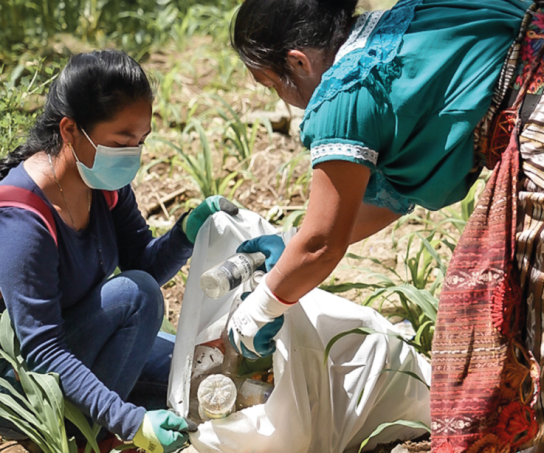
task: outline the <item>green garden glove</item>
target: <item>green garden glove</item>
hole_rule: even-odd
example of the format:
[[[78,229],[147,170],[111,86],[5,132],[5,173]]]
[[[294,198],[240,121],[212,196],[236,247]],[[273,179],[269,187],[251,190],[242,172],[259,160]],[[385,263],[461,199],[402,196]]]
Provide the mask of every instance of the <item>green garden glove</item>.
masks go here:
[[[190,242],[194,244],[198,231],[206,220],[210,216],[217,212],[222,211],[230,215],[236,215],[239,211],[238,207],[220,195],[215,195],[205,199],[202,203],[193,210],[183,219],[182,228]]]
[[[193,432],[197,431],[197,427],[194,423],[176,415],[175,413],[167,410],[146,411],[142,424],[138,430],[132,441],[137,447],[153,453],[169,453],[184,448],[189,445],[189,439],[188,432]]]

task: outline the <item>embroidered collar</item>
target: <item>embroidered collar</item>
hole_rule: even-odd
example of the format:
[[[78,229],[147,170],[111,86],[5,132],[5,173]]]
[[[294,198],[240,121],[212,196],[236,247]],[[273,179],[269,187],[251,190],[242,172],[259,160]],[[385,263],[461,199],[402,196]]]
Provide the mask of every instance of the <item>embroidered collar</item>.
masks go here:
[[[333,66],[323,74],[321,82],[314,92],[306,109],[304,117],[300,126],[301,130],[312,112],[316,111],[323,103],[335,97],[338,93],[351,90],[363,83],[372,69],[379,64],[385,64],[391,62],[396,56],[403,37],[414,16],[416,8],[423,0],[400,0],[391,10],[370,12],[365,13],[359,17],[353,30],[347,40],[337,53]]]
[[[351,52],[362,49],[366,46],[368,39],[383,15],[386,11],[376,11],[374,12],[366,12],[360,16],[357,20],[353,30],[346,41],[338,51],[334,61],[334,66],[344,57]]]

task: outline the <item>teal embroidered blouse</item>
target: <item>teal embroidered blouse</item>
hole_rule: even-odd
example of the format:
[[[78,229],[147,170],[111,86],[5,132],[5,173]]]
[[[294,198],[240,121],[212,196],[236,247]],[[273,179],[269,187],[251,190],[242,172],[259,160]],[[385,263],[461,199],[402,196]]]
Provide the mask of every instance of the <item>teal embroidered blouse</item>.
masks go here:
[[[301,127],[301,137],[304,144],[311,152],[312,166],[331,160],[346,160],[367,166],[373,171],[364,198],[365,203],[386,207],[397,213],[406,214],[417,204],[433,211],[463,199],[480,172],[474,169],[474,129],[489,107],[494,87],[509,48],[517,36],[525,12],[532,2],[517,0],[401,0],[391,11],[366,13],[359,18],[347,41],[339,51],[334,64],[323,76],[307,107]]]

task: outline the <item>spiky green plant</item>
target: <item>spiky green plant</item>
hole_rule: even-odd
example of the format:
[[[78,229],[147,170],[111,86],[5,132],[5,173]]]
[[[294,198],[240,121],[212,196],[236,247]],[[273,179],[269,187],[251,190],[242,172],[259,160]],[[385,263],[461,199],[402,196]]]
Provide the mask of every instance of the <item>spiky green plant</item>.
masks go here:
[[[30,371],[21,355],[19,343],[12,327],[8,312],[5,309],[0,318],[0,357],[6,361],[14,370],[20,385],[15,385],[4,378],[0,378],[0,385],[4,391],[0,393],[0,417],[10,421],[45,453],[77,453],[77,447],[74,438],[68,439],[65,428],[65,417],[77,426],[87,439],[92,449],[99,453],[99,448],[96,441],[96,433],[90,426],[80,410],[63,397],[59,381],[59,376],[53,372],[44,374]]]

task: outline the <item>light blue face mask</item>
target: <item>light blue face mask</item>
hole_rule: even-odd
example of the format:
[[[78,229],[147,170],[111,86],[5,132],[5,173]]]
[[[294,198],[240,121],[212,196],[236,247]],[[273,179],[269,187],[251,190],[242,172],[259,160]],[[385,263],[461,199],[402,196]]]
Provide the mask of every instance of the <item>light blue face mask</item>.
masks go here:
[[[135,177],[140,167],[140,162],[143,145],[135,147],[108,147],[101,145],[95,145],[86,132],[82,128],[82,131],[91,144],[95,147],[96,151],[93,167],[90,168],[83,164],[78,158],[72,146],[71,148],[77,163],[77,167],[81,177],[87,186],[94,189],[107,190],[117,190],[131,183]]]

